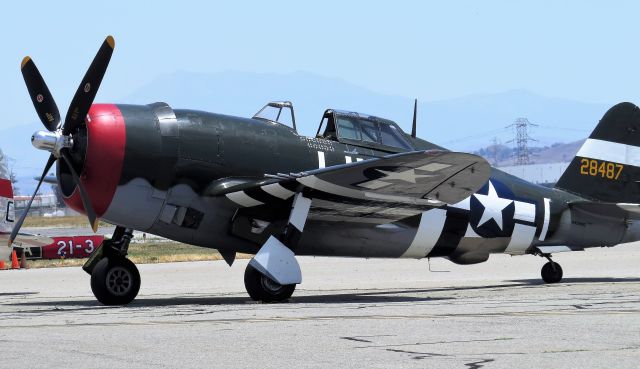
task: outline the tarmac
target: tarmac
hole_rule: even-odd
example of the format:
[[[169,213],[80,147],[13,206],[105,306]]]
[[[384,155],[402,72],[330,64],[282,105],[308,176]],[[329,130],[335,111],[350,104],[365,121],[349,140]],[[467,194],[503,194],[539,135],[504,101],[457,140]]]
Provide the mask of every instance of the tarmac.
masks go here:
[[[125,307],[104,307],[95,301],[89,286],[89,277],[78,267],[0,271],[0,368],[119,368],[206,368],[521,368],[638,368],[640,360],[640,243],[605,249],[559,254],[553,258],[563,266],[565,278],[560,284],[544,285],[538,275],[544,260],[538,257],[494,255],[484,264],[459,266],[442,259],[424,260],[397,260],[300,258],[304,280],[288,303],[266,304],[252,302],[244,292],[243,275],[247,260],[239,260],[230,268],[223,262],[190,262],[139,266],[143,284],[137,300]]]

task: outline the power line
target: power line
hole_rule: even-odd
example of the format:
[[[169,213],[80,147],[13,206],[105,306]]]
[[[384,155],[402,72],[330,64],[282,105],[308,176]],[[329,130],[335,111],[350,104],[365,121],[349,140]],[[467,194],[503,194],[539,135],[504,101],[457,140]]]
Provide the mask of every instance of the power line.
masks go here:
[[[497,133],[507,132],[507,128],[498,128],[500,129],[495,129],[490,131],[486,131],[481,134],[478,134],[466,136],[450,140],[443,143],[444,144],[449,144],[461,142],[470,140],[477,139],[489,136],[495,136],[496,132]]]

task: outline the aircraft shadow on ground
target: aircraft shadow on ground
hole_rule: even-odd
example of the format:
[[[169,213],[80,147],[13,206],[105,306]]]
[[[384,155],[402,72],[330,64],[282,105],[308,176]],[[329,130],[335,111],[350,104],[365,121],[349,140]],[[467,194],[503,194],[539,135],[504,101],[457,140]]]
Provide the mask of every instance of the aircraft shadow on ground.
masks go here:
[[[481,286],[462,286],[450,287],[395,289],[387,290],[379,289],[347,293],[338,293],[326,294],[321,291],[313,295],[294,295],[286,304],[360,304],[422,302],[453,300],[457,298],[448,296],[440,297],[429,296],[430,293],[456,291],[490,289],[514,287],[528,287],[528,283],[510,283],[508,284],[497,284]],[[126,307],[154,307],[192,305],[246,305],[254,303],[248,296],[235,296],[187,297],[176,296],[158,297],[140,297]],[[34,306],[69,307],[64,311],[89,309],[93,307],[102,305],[94,299],[87,300],[16,302],[10,305],[25,306]]]
[[[640,282],[640,278],[628,277],[630,278],[599,277],[582,277],[580,278],[563,278],[559,283],[551,285],[563,286],[563,284],[582,283],[635,283]],[[509,280],[508,282],[518,283],[524,285],[547,285],[542,279],[518,279],[516,280]]]
[[[500,288],[525,288],[541,286],[546,284],[540,279],[520,279],[504,281],[508,283],[477,286],[457,286],[453,287],[419,288],[381,290],[363,290],[358,292],[325,294],[320,291],[314,295],[295,295],[285,304],[289,305],[302,304],[360,304],[422,302],[449,300],[455,300],[457,297],[440,297],[430,296],[429,293],[462,291],[469,290],[488,290]],[[248,296],[212,296],[184,297],[178,296],[156,297],[141,297],[125,307],[114,307],[114,308],[159,307],[165,307],[191,305],[249,305],[254,304]],[[39,306],[64,307],[60,311],[81,310],[92,309],[102,304],[93,299],[85,300],[55,301],[14,302],[10,305],[25,306]],[[640,282],[640,278],[630,278],[586,277],[584,278],[566,278],[554,286],[560,286],[573,283],[629,283]],[[12,293],[17,294],[28,294],[26,293]]]
[[[0,297],[22,296],[33,295],[38,294],[38,292],[0,292]]]

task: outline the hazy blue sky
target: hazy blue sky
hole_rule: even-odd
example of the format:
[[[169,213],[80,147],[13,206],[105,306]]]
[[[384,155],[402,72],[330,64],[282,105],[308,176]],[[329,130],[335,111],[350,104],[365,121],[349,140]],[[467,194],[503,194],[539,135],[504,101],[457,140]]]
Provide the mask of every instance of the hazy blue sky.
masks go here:
[[[197,2],[184,0],[179,2],[91,1],[25,1],[2,4],[0,74],[2,110],[17,112],[16,122],[3,122],[11,125],[35,119],[19,70],[20,59],[31,54],[42,72],[64,114],[69,100],[98,47],[108,33],[116,37],[116,50],[97,100],[108,101],[122,97],[161,74],[181,70],[204,72],[235,70],[258,72],[288,72],[302,70],[344,79],[375,91],[430,100],[523,88],[543,95],[565,97],[588,102],[614,103],[620,100],[640,101],[638,30],[640,1],[443,1],[425,2],[325,1],[314,3],[302,1],[221,2]]]

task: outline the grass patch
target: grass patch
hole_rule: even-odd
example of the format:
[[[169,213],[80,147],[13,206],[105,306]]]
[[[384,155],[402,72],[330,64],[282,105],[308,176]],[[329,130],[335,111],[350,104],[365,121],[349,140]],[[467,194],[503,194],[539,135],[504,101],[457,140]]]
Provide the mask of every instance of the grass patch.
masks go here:
[[[89,227],[89,222],[86,216],[81,216],[77,215],[75,216],[49,217],[37,216],[29,216],[26,218],[23,227],[71,227],[84,226]],[[99,225],[101,227],[107,227],[111,226],[109,223],[100,222]]]
[[[194,246],[169,240],[163,241],[150,240],[146,243],[140,242],[137,238],[129,245],[129,259],[138,264],[192,261],[217,260],[223,259],[217,250]],[[88,221],[86,216],[75,216],[51,217],[27,217],[24,223],[24,227],[81,227],[86,226],[88,229]],[[28,268],[40,268],[74,266],[82,266],[87,259],[56,259],[54,260],[34,260],[28,261]],[[252,255],[241,254],[237,254],[236,258],[250,258]],[[108,227],[112,225],[106,223],[100,222],[100,227]]]
[[[177,242],[171,241],[167,242],[130,243],[129,252],[128,258],[135,263],[141,264],[192,261],[219,260],[223,260],[222,256],[216,250],[189,245]],[[55,260],[36,260],[28,261],[28,268],[34,268],[62,267],[69,266],[82,266],[87,259],[57,259]],[[237,254],[236,258],[250,258],[252,255],[242,254]]]

